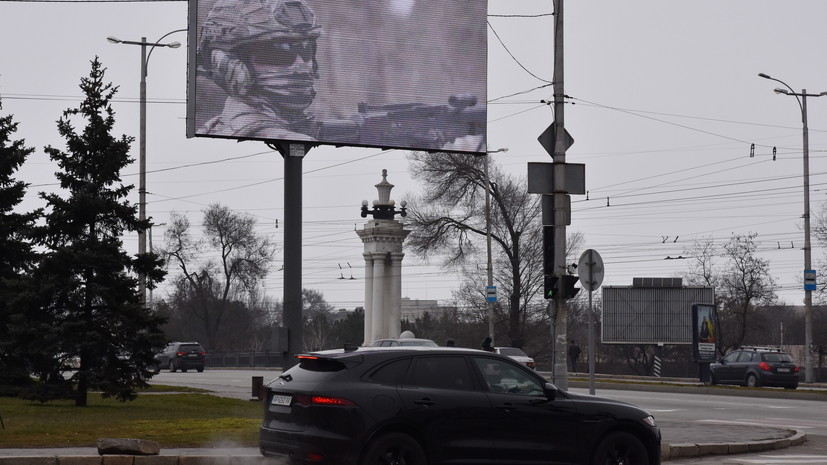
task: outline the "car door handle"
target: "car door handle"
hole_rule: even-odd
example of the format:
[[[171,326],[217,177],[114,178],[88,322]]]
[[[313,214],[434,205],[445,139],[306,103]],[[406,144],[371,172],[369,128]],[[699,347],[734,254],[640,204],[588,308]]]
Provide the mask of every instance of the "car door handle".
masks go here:
[[[511,403],[506,403],[497,405],[498,410],[499,409],[502,409],[510,412],[511,411],[515,410],[516,407]]]
[[[431,406],[435,404],[435,402],[427,398],[425,398],[418,400],[414,401],[414,404],[419,405],[427,406]]]

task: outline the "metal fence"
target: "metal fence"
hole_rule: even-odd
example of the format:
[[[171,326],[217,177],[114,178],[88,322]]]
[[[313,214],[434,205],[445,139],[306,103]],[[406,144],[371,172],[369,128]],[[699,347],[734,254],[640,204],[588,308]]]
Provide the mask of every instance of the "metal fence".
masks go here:
[[[228,352],[206,353],[205,366],[213,368],[253,368],[268,367],[279,368],[283,366],[283,357],[281,352],[273,352],[266,351],[262,352]]]

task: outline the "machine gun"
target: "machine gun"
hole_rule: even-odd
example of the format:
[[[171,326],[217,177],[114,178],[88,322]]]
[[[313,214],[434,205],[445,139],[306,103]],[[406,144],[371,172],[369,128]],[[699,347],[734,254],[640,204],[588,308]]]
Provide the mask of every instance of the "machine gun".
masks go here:
[[[477,96],[470,94],[452,95],[448,100],[448,105],[431,105],[414,103],[379,105],[358,104],[358,114],[345,121],[324,121],[320,133],[320,140],[340,142],[344,144],[384,147],[408,147],[429,150],[440,150],[447,144],[466,136],[484,136],[486,127],[486,110],[477,106]]]

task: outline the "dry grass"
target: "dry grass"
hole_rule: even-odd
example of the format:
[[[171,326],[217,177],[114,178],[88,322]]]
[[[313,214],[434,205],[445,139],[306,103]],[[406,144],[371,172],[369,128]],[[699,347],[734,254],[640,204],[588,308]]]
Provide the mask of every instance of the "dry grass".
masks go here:
[[[0,431],[0,448],[46,447],[94,447],[99,437],[124,437],[157,440],[162,448],[183,447],[206,447],[216,445],[256,446],[258,442],[258,430],[263,414],[262,403],[218,397],[201,393],[164,393],[164,387],[157,387],[140,395],[135,401],[122,403],[112,399],[104,399],[96,394],[90,394],[87,407],[75,407],[72,401],[57,401],[44,404],[5,397],[0,399],[0,415],[6,427]],[[177,387],[168,389],[182,390]]]

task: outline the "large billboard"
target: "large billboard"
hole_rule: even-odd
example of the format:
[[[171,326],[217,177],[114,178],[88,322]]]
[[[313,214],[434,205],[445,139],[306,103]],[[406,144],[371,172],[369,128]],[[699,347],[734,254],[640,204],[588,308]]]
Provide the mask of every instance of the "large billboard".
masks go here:
[[[187,136],[251,140],[305,142],[332,145],[484,153],[486,149],[487,47],[486,28],[487,0],[190,0],[187,118]]]
[[[692,306],[696,304],[714,304],[714,289],[711,287],[678,285],[679,287],[602,286],[603,307],[602,330],[602,342],[608,344],[692,344],[696,326],[693,322]]]

